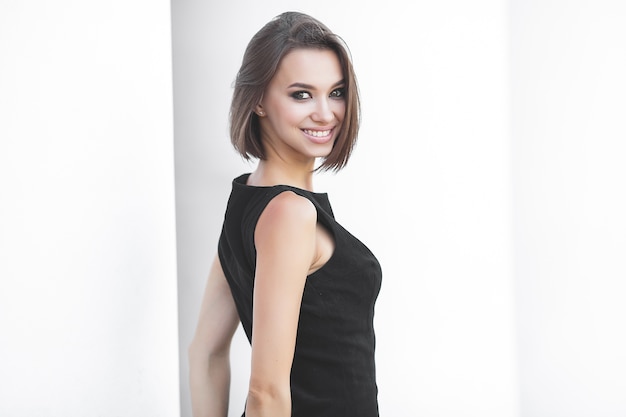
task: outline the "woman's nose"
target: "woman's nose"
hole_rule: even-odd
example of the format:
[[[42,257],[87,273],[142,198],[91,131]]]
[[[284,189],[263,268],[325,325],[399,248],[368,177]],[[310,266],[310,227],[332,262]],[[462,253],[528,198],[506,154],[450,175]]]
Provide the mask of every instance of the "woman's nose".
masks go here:
[[[312,115],[312,119],[317,122],[326,123],[333,121],[335,117],[331,104],[328,99],[322,99],[317,101],[316,106]]]

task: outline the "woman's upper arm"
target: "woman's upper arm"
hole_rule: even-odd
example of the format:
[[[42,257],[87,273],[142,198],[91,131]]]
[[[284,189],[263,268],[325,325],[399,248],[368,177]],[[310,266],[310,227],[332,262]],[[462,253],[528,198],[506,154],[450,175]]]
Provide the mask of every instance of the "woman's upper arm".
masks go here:
[[[207,355],[216,355],[228,353],[231,340],[239,322],[239,318],[229,286],[217,255],[216,254],[207,280],[196,330],[192,346]]]
[[[288,388],[304,284],[315,253],[315,234],[317,218],[316,209],[309,200],[292,192],[284,192],[275,197],[267,206],[260,217],[255,230],[255,243],[257,254],[253,311],[252,359],[251,368],[251,390],[271,390],[277,387]]]

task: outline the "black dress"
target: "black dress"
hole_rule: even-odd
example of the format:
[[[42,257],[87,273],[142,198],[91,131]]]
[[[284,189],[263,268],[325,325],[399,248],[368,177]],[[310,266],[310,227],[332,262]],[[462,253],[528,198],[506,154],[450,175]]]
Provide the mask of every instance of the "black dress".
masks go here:
[[[246,335],[250,342],[253,325],[252,308],[256,251],[254,245],[254,231],[259,217],[272,198],[285,191],[291,191],[310,200],[317,209],[318,221],[330,231],[335,241],[335,248],[331,257],[323,267],[307,277],[301,305],[291,377],[292,417],[378,417],[377,389],[374,364],[375,340],[373,325],[374,305],[380,289],[382,275],[379,263],[367,247],[336,222],[327,195],[284,185],[260,187],[246,185],[249,174],[244,174],[234,180],[219,241],[218,254]]]

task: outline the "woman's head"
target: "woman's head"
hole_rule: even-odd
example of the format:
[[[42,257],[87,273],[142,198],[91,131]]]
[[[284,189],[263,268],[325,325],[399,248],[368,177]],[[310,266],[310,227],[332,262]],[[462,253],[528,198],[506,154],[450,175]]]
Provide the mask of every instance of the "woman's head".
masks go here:
[[[347,163],[358,133],[360,115],[358,89],[354,72],[347,48],[341,39],[320,22],[304,13],[288,12],[280,15],[264,26],[251,40],[245,52],[242,64],[235,83],[230,115],[230,130],[232,143],[242,156],[247,159],[254,158],[265,159],[266,153],[261,137],[261,123],[255,110],[261,102],[268,86],[276,74],[283,58],[291,52],[304,49],[332,51],[336,56],[342,71],[345,108],[342,126],[338,134],[333,147],[320,166],[324,170],[339,170]]]

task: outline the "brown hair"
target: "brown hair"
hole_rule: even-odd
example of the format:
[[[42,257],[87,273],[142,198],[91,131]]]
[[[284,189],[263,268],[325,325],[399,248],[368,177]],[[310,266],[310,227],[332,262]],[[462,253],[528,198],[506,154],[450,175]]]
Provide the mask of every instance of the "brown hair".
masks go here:
[[[348,48],[344,41],[319,21],[305,14],[296,12],[286,12],[273,19],[254,35],[248,45],[244,54],[243,61],[234,84],[234,89],[230,112],[230,134],[232,143],[236,150],[247,160],[252,158],[265,159],[258,116],[254,111],[261,100],[267,86],[274,76],[283,57],[295,49],[304,48],[329,49],[336,53],[344,75],[346,108],[343,125],[331,152],[324,160],[318,169],[338,171],[346,165],[356,141],[360,122],[360,103],[357,83]]]

